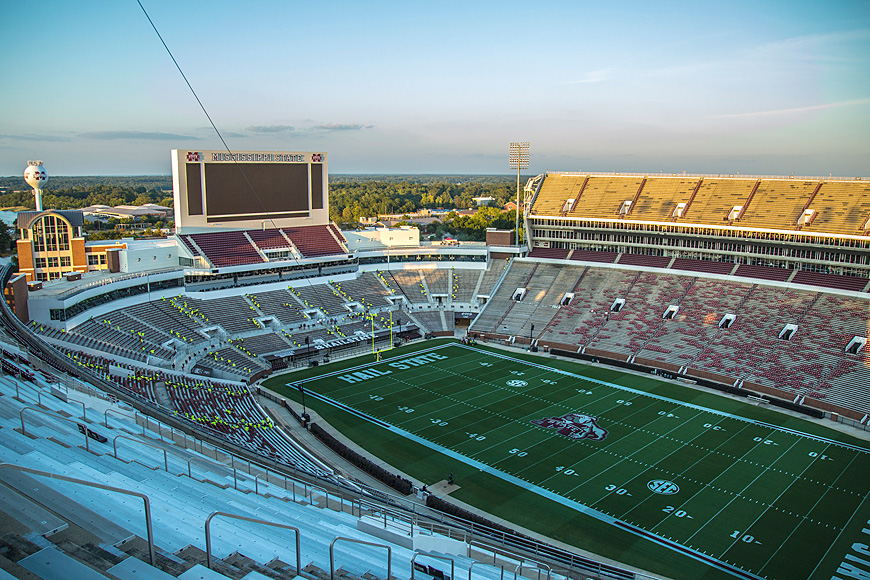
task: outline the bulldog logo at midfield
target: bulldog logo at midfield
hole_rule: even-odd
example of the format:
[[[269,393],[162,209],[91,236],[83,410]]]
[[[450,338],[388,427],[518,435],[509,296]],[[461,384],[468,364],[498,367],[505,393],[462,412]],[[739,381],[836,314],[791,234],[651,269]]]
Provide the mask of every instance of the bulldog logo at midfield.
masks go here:
[[[560,417],[554,417],[535,420],[531,420],[532,423],[546,428],[555,429],[560,434],[575,440],[588,439],[599,441],[604,440],[609,432],[597,424],[597,418],[588,415],[576,413],[571,413]]]

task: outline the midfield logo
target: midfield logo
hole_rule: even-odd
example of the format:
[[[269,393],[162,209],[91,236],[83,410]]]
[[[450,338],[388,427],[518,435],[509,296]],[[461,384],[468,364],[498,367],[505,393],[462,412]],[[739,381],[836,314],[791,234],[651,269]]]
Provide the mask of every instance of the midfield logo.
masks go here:
[[[558,433],[572,439],[579,440],[586,438],[597,441],[604,440],[609,432],[597,424],[597,418],[588,415],[576,413],[571,413],[560,417],[553,417],[530,421],[534,424],[547,428],[556,429]]]

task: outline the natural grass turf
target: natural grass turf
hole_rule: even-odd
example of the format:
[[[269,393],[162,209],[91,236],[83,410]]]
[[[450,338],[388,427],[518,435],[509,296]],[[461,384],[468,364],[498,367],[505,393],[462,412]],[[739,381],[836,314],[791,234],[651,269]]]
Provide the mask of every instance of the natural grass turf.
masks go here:
[[[374,368],[392,372],[352,385],[338,379],[316,377],[371,362],[371,356],[272,378],[264,385],[298,401],[299,393],[284,384],[307,379],[306,388],[326,395],[432,442],[642,528],[768,577],[801,579],[809,577],[808,561],[822,560],[832,543],[831,555],[813,578],[833,572],[861,518],[852,518],[867,492],[867,457],[849,460],[849,450],[625,391],[616,391],[526,364],[522,361],[593,378],[678,401],[861,446],[863,442],[817,424],[713,394],[630,373],[499,349],[449,349],[450,361],[433,361],[406,371],[388,366],[389,360],[403,359],[444,342],[429,341],[394,351]],[[370,452],[424,483],[435,483],[452,471],[461,487],[451,496],[491,514],[576,547],[675,578],[725,578],[726,573],[563,505],[454,457],[446,455],[308,396],[306,402],[333,426]],[[528,423],[527,416],[558,416],[575,407],[597,416],[610,433],[604,442],[576,442]],[[680,482],[681,496],[662,496],[644,491],[647,481],[659,478]],[[508,377],[545,382],[512,391],[501,386]],[[793,548],[805,536],[811,546],[796,554]],[[830,483],[832,488],[820,496],[816,479]],[[809,453],[826,453],[833,458],[827,462],[814,460]],[[483,442],[467,436],[491,433]],[[724,432],[703,427],[710,424],[722,425]],[[787,551],[773,548],[790,541]],[[837,530],[848,525],[851,530],[841,535]]]

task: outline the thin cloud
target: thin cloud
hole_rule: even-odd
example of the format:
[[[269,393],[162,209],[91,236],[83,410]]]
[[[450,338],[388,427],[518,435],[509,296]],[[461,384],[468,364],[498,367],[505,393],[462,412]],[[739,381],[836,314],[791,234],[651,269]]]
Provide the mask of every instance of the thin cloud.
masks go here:
[[[373,128],[373,125],[353,124],[322,124],[313,126],[312,129],[324,131],[353,131]]]
[[[66,137],[47,135],[32,135],[34,134],[26,135],[0,134],[0,139],[7,139],[19,141],[28,141],[51,142],[68,142],[71,140]]]
[[[156,132],[128,131],[94,131],[79,134],[78,137],[99,140],[169,140],[200,140],[200,138],[188,135],[183,135],[170,133]]]
[[[869,98],[802,107],[741,113],[717,115],[713,118],[730,118],[734,119],[745,118],[758,118],[783,116],[841,107],[870,104],[870,98]]]
[[[250,126],[246,128],[246,130],[254,133],[267,134],[282,133],[287,132],[291,132],[295,130],[295,126],[285,125],[270,125],[266,126]]]

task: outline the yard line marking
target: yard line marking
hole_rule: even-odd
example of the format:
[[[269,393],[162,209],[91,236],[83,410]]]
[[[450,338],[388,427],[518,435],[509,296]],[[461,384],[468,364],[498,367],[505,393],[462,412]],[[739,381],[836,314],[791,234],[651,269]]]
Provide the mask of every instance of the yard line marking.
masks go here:
[[[680,507],[686,506],[690,501],[703,491],[708,490],[711,484],[728,470],[724,469],[711,480],[702,484],[698,490],[690,497],[683,501]],[[734,438],[742,434],[745,429],[750,426],[745,424],[742,428],[727,439],[722,441],[716,448],[716,449],[732,442]],[[700,458],[678,475],[678,477],[684,477],[684,474],[700,462],[710,456],[706,455]],[[648,530],[652,531],[668,519],[666,516]],[[695,533],[702,530],[707,524],[703,524]],[[637,504],[636,508],[647,500],[643,500]],[[703,430],[699,435],[706,433]],[[653,496],[650,496],[646,499],[649,499]],[[678,448],[675,452],[680,450]]]
[[[637,449],[632,453],[624,457],[611,465],[606,469],[597,473],[579,485],[574,487],[571,491],[589,483],[593,479],[615,467],[620,464],[626,459],[630,458],[647,447],[657,442],[657,438],[653,438],[645,445]],[[653,468],[661,462],[680,450],[680,448],[675,449],[666,456],[654,464],[649,464],[650,468]],[[704,431],[699,431],[697,435],[689,441],[693,441],[699,437],[707,433]],[[679,424],[666,433],[669,433],[683,427],[683,424]],[[593,506],[607,497],[612,494],[608,494],[595,502]]]
[[[756,481],[771,469],[778,461],[784,457],[786,453],[798,443],[799,439],[793,442],[791,446],[775,460],[769,465],[764,467],[753,480],[748,483],[730,500],[715,514],[708,520],[708,523],[712,522],[726,509],[736,500],[744,494],[749,487],[753,485]],[[761,442],[758,442],[748,449],[743,456],[744,457],[762,444]],[[706,526],[704,526],[686,539],[687,543]],[[733,542],[719,558],[721,558],[734,544]],[[718,476],[711,481],[711,483],[720,477]],[[785,488],[787,489],[792,485],[791,484]],[[780,497],[785,490],[776,498]],[[803,470],[805,472],[809,466]],[[761,513],[766,513],[767,509]],[[727,469],[723,471],[728,471]]]
[[[846,468],[842,470],[835,480],[828,486],[828,490],[824,493],[820,495],[818,499],[812,507],[807,512],[807,514],[811,513],[833,487],[833,486],[842,476],[848,469],[858,456],[859,455],[853,455],[852,459],[846,467]],[[797,530],[800,525],[799,523],[781,543],[779,548],[777,548],[767,561],[759,568],[759,571],[764,569]],[[803,517],[804,521],[809,519],[807,515],[804,515]],[[809,464],[811,465],[816,462],[814,461]],[[822,560],[824,560],[823,556]]]
[[[840,537],[846,529],[848,529],[849,525],[855,517],[861,510],[861,508],[870,495],[869,493],[864,496],[861,502],[841,530],[829,547],[825,554],[820,558],[818,563],[808,577],[812,577],[818,568],[827,558],[829,553],[838,542]]]
[[[361,418],[366,419],[392,432],[468,465],[513,484],[608,524],[614,525],[673,550],[741,577],[762,580],[759,576],[745,571],[735,565],[718,560],[690,547],[676,543],[656,534],[626,523],[613,516],[566,497],[536,484],[527,481],[482,462],[445,447],[400,428],[361,413],[323,395],[312,392],[312,396],[338,408],[346,410]]]
[[[646,392],[601,380],[545,366],[538,363],[528,362],[527,365],[542,368],[547,368],[559,374],[624,391],[665,401],[682,406],[741,421],[755,424],[764,427],[794,434],[824,442],[865,453],[870,453],[870,449],[865,448],[807,433],[743,417],[715,409],[706,408],[701,406],[651,393]],[[503,358],[511,360],[518,360],[508,356],[487,351],[478,351],[499,358]],[[478,350],[468,345],[455,344],[456,347],[472,350]]]

